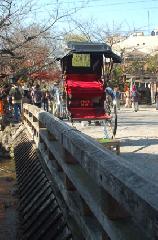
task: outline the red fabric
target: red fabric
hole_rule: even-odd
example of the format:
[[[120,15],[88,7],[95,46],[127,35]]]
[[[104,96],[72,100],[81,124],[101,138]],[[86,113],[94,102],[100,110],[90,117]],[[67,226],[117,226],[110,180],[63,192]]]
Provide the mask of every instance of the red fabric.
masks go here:
[[[3,101],[1,99],[0,102],[0,115],[3,115],[4,113],[3,105]]]
[[[72,75],[68,75],[66,79],[66,85],[65,85],[67,93],[73,97],[83,99],[88,99],[93,97],[102,96],[104,92],[103,85],[103,83],[98,80],[97,81],[97,76],[92,74],[81,75],[77,74],[70,74]]]
[[[104,119],[110,119],[111,117],[110,115],[106,114],[102,108],[101,109],[93,108],[71,108],[68,110],[72,113],[71,114],[72,119],[80,120],[84,119],[84,120],[88,119],[87,120]]]
[[[98,120],[111,118],[112,117],[106,114],[104,109],[103,104],[104,103],[100,103],[100,106],[94,107],[93,105],[93,101],[95,97],[100,97],[101,101],[103,101],[104,90],[103,83],[98,79],[97,75],[93,74],[68,74],[66,77],[65,82],[65,86],[67,93],[68,94],[70,98],[70,102],[68,108],[68,109],[71,114],[72,119],[80,120],[84,119],[85,120],[93,120],[98,119]]]

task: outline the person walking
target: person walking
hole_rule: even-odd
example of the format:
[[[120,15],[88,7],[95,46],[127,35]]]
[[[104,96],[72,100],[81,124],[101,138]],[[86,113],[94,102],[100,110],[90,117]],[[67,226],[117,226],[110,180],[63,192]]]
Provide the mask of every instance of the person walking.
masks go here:
[[[137,112],[138,110],[138,95],[139,95],[136,88],[136,85],[133,85],[132,88],[131,95],[132,107],[133,111]]]
[[[121,96],[118,86],[115,86],[114,89],[114,93],[116,102],[116,106],[119,111],[120,109],[120,100]]]
[[[52,97],[50,107],[51,105],[51,110],[52,114],[58,117],[60,117],[61,111],[61,100],[60,95],[61,95],[59,87],[59,84],[56,82],[54,82],[54,85],[52,91]]]
[[[41,85],[37,84],[32,94],[33,100],[33,104],[38,107],[41,108],[42,102],[42,92],[40,88],[40,86]]]
[[[21,87],[16,83],[15,84],[11,89],[9,93],[9,94],[12,98],[12,100],[14,111],[14,117],[16,122],[19,122],[21,115],[22,107],[22,103],[23,91]]]
[[[130,92],[129,90],[126,90],[125,95],[125,108],[130,108],[131,106]]]
[[[49,110],[49,104],[50,96],[50,92],[46,89],[47,90],[43,91],[43,97],[42,98],[44,110],[48,112]]]

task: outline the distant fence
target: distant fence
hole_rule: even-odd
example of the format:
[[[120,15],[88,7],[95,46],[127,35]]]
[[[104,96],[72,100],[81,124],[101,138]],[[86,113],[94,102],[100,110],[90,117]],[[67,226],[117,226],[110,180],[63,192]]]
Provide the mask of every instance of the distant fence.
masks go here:
[[[132,171],[125,160],[106,149],[94,140],[58,119],[32,105],[24,104],[23,109],[23,122],[30,136],[35,142],[45,166],[49,169],[53,183],[59,194],[64,201],[67,209],[68,218],[71,217],[80,230],[85,239],[102,240],[108,239],[117,240],[133,240],[158,239],[158,189],[156,185]]]

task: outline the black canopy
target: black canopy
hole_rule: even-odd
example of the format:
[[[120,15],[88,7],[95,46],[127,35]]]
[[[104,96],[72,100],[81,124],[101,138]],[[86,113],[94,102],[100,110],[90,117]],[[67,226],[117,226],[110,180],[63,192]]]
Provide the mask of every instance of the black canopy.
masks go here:
[[[120,63],[121,61],[121,57],[116,54],[112,51],[111,47],[105,43],[89,42],[81,42],[69,41],[67,45],[67,54],[65,55],[69,55],[75,53],[99,53],[103,54],[106,58],[112,58],[114,63]]]

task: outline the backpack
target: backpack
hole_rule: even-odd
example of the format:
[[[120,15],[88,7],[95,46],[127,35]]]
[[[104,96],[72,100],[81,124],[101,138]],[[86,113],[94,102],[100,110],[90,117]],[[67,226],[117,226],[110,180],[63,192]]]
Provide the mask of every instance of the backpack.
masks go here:
[[[40,103],[42,98],[42,92],[40,90],[36,90],[34,93],[34,102],[36,103]]]
[[[14,99],[17,100],[21,100],[22,98],[22,94],[20,90],[18,89],[20,88],[15,88]]]

